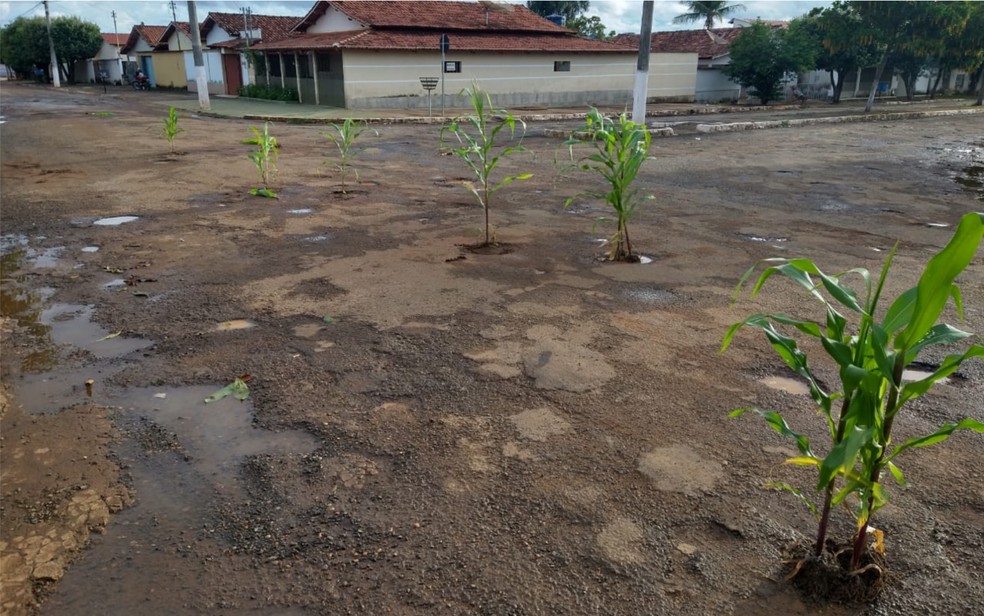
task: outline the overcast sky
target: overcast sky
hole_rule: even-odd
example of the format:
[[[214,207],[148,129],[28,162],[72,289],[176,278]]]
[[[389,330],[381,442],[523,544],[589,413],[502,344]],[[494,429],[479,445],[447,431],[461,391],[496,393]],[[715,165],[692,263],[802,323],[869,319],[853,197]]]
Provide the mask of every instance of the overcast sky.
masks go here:
[[[112,10],[116,12],[118,33],[128,33],[133,26],[142,22],[151,25],[166,25],[172,21],[172,11],[167,0],[49,0],[52,15],[73,15],[98,24],[103,32],[113,32]],[[238,0],[234,1],[202,0],[197,3],[198,20],[203,20],[210,11],[235,13],[248,6],[256,14],[303,16],[314,4],[313,0],[268,1],[264,0]],[[588,14],[599,16],[608,29],[620,32],[639,32],[642,0],[592,0]],[[746,9],[740,13],[740,17],[774,20],[787,20],[804,14],[814,7],[828,5],[829,1],[792,0],[744,0]],[[686,11],[682,2],[657,0],[655,4],[653,31],[694,28],[702,25],[682,26],[672,24],[673,17]],[[44,15],[41,3],[28,0],[0,1],[0,24],[6,24],[21,15]],[[183,0],[174,1],[178,21],[187,21],[187,2]]]

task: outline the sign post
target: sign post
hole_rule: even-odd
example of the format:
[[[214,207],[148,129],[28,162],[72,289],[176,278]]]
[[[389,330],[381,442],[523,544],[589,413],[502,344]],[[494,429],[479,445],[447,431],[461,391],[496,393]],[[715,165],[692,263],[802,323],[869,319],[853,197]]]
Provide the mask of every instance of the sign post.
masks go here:
[[[436,87],[438,82],[438,78],[430,77],[419,77],[422,87],[428,92],[428,117],[432,117],[432,100],[431,93]]]
[[[441,62],[441,99],[442,119],[445,115],[445,77],[444,77],[446,66],[446,53],[450,48],[450,41],[447,34],[442,34],[440,38]]]

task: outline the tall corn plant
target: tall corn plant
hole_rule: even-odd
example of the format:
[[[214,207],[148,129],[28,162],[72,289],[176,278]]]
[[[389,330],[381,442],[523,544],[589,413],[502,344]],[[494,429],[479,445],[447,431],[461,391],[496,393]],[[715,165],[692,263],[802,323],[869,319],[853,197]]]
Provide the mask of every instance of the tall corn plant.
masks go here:
[[[652,137],[644,124],[638,124],[627,118],[625,114],[620,115],[617,122],[605,116],[593,107],[586,117],[586,125],[566,141],[571,161],[575,161],[575,166],[583,170],[593,171],[601,175],[608,184],[608,191],[604,193],[582,193],[594,198],[603,199],[615,212],[616,231],[610,239],[610,260],[627,261],[634,259],[627,225],[634,215],[639,204],[638,188],[633,190],[632,186],[644,162],[651,158],[648,153]],[[589,144],[594,150],[592,154],[575,160],[574,145]],[[566,200],[565,209],[576,198],[581,195],[574,195]],[[600,221],[609,221],[604,216]]]
[[[525,122],[516,119],[507,110],[494,108],[489,93],[483,92],[475,82],[461,93],[467,96],[474,113],[463,118],[456,118],[441,131],[442,147],[447,133],[451,134],[457,139],[458,147],[445,148],[451,153],[463,160],[472,171],[478,184],[470,183],[465,184],[482,206],[484,213],[484,246],[495,244],[495,238],[491,230],[489,213],[492,195],[505,185],[532,177],[532,173],[523,173],[505,177],[493,183],[492,174],[501,161],[514,154],[530,151],[521,144],[526,128]],[[496,140],[502,130],[507,129],[509,138],[514,137],[517,123],[522,127],[519,144],[496,148]]]
[[[852,504],[858,526],[853,539],[851,570],[856,571],[865,552],[871,516],[889,500],[881,478],[886,469],[899,484],[906,485],[896,461],[901,452],[941,442],[958,429],[984,432],[984,423],[971,418],[941,425],[934,433],[892,444],[893,424],[907,403],[926,394],[934,384],[955,372],[965,360],[984,356],[984,346],[972,343],[964,352],[951,354],[926,378],[909,382],[903,380],[903,372],[927,348],[968,339],[974,335],[937,321],[951,297],[962,319],[962,295],[954,280],[970,264],[984,236],[984,213],[965,214],[949,243],[928,262],[916,286],[899,295],[879,318],[880,297],[896,250],[891,251],[876,281],[863,268],[829,276],[808,259],[769,259],[750,294],[755,297],[769,278],[779,273],[803,287],[824,308],[824,322],[804,320],[782,314],[755,314],[733,325],[725,336],[721,351],[729,347],[737,331],[747,326],[761,329],[782,360],[806,381],[830,434],[830,446],[825,456],[804,435],[793,430],[779,412],[741,407],[730,414],[733,418],[750,411],[762,417],[773,430],[795,440],[800,455],[787,459],[789,463],[817,470],[816,490],[824,498],[818,513],[819,522],[814,553],[817,558],[823,554],[831,508],[843,502]],[[828,392],[821,386],[793,336],[780,330],[788,327],[800,334],[819,339],[825,352],[839,366],[840,390]],[[859,277],[864,289],[863,299],[844,283],[848,274]],[[758,268],[758,264],[743,274],[735,293],[735,299]],[[791,486],[779,485],[800,497],[805,495]],[[857,324],[851,325],[846,315],[852,315]]]
[[[171,154],[175,154],[175,140],[177,135],[185,129],[178,127],[178,116],[174,107],[170,106],[168,111],[168,115],[163,119],[163,124],[162,133],[169,145],[169,150]]]
[[[254,137],[245,140],[241,143],[258,146],[257,148],[249,153],[249,157],[256,167],[263,185],[261,188],[254,188],[249,191],[251,195],[276,198],[276,193],[269,189],[268,185],[276,171],[276,164],[279,154],[279,144],[276,138],[269,133],[269,123],[266,122],[261,133],[256,127],[251,127]]]

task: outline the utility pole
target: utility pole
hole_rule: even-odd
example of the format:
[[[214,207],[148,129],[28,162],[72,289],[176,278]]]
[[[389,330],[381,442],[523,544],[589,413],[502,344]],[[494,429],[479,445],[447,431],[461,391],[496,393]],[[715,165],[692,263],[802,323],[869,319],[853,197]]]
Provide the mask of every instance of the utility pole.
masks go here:
[[[189,27],[191,31],[196,80],[200,109],[204,111],[210,110],[210,105],[207,80],[204,64],[201,41],[200,30],[197,18],[196,2],[193,0],[188,0]]]
[[[172,11],[172,23],[175,23],[177,38],[176,36],[179,51],[182,51],[180,35],[180,30],[177,26],[176,8],[176,4],[175,0],[170,0],[169,5]]]
[[[644,0],[643,8],[639,48],[633,95],[632,121],[638,124],[645,124],[646,106],[648,87],[649,59],[650,54],[652,25],[654,6],[653,0]]]
[[[240,9],[243,16],[244,22],[244,29],[245,47],[248,51],[250,45],[251,25],[251,8],[246,7]]]
[[[116,48],[118,65],[120,76],[120,83],[124,83],[122,62],[120,52],[120,47],[118,38],[117,19],[117,15],[114,9],[111,13],[114,24],[114,40]]]
[[[53,86],[58,89],[61,85],[60,81],[59,68],[54,43],[52,36],[50,15],[48,1],[44,0],[45,15],[50,54],[50,60],[52,71]]]

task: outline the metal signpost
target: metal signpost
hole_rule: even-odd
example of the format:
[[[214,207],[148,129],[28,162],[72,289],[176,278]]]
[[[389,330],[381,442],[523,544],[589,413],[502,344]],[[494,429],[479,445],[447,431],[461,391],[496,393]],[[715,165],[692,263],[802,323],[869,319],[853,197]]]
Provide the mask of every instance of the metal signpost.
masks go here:
[[[445,80],[444,76],[446,69],[446,64],[445,60],[446,56],[446,52],[450,49],[450,41],[447,34],[442,34],[440,38],[441,62],[441,101],[442,117],[445,117]]]
[[[430,118],[432,114],[432,102],[431,93],[436,87],[439,79],[434,77],[419,77],[422,87],[428,92],[428,117]]]

